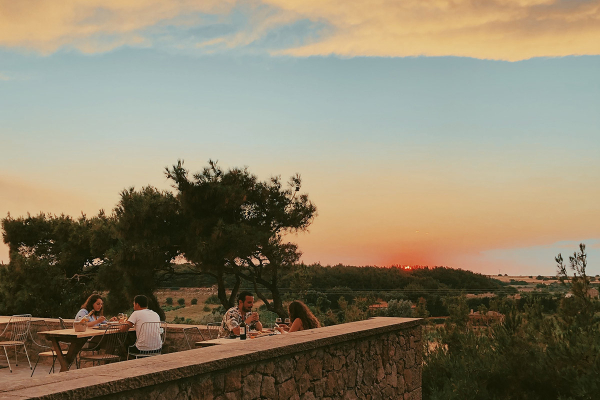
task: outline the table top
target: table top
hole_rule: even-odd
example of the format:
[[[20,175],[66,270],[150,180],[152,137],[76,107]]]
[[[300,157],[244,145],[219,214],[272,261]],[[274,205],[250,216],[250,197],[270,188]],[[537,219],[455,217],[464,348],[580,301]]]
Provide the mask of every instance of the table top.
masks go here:
[[[47,337],[59,337],[66,338],[64,337],[79,338],[87,338],[104,335],[106,329],[94,329],[89,327],[83,332],[76,332],[73,328],[69,329],[54,330],[48,331],[44,331],[38,332],[39,335],[43,335]],[[136,331],[132,327],[129,331]]]

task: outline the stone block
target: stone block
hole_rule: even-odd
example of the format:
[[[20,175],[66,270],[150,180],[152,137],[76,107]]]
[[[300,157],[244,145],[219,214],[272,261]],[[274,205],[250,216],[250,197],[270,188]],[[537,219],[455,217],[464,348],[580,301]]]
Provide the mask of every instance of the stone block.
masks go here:
[[[253,400],[261,397],[261,391],[262,375],[256,373],[254,374],[250,374],[245,377],[243,382],[242,393],[242,400]]]
[[[233,369],[225,372],[224,389],[225,392],[233,392],[242,389],[242,377],[240,369]]]
[[[308,369],[311,380],[321,379],[323,375],[323,362],[321,359],[317,358],[312,358],[308,360]]]
[[[306,391],[307,392],[311,385],[310,379],[310,375],[308,373],[304,373],[300,378],[296,379],[298,391],[299,395],[303,395]]]
[[[276,383],[281,383],[291,378],[294,374],[294,363],[293,359],[283,359],[278,361],[275,365],[275,370],[273,374],[276,380]]]
[[[296,385],[293,379],[290,379],[280,384],[277,389],[278,395],[277,399],[282,400],[286,400],[290,399],[295,395],[293,394],[298,395],[298,394],[296,390]]]
[[[272,399],[276,398],[277,394],[277,392],[275,388],[275,378],[274,378],[270,376],[263,376],[261,387],[261,395],[263,398]]]
[[[404,394],[404,400],[422,400],[422,393],[421,388],[419,388],[415,390]]]

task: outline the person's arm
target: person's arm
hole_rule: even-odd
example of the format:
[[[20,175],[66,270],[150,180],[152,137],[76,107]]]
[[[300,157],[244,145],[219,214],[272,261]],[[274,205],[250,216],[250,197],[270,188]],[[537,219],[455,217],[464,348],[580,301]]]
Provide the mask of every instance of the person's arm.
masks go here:
[[[298,331],[303,329],[303,325],[301,320],[300,318],[296,318],[289,329],[288,333],[289,332],[293,332]]]
[[[105,321],[107,319],[103,316],[101,316],[94,320],[90,320],[87,324],[88,327],[92,327],[101,323]]]
[[[131,321],[127,321],[127,322],[121,325],[119,329],[121,332],[128,331],[132,328],[134,327],[134,325]]]

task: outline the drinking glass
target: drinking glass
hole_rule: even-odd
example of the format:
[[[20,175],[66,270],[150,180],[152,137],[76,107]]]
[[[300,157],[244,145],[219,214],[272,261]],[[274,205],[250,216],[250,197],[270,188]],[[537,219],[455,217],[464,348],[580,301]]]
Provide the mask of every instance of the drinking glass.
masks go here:
[[[282,323],[282,319],[278,317],[277,317],[275,321],[276,326],[277,326]]]
[[[291,321],[290,318],[285,318],[285,324],[289,325]]]
[[[124,313],[119,313],[117,318],[119,322],[124,322],[122,321],[126,318]]]

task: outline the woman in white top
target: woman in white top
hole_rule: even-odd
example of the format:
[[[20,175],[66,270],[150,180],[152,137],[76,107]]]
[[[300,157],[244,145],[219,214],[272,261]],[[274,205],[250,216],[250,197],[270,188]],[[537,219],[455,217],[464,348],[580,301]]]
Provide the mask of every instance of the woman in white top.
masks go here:
[[[92,294],[86,301],[82,306],[80,310],[75,317],[75,322],[78,322],[87,315],[88,321],[87,325],[91,327],[101,323],[107,319],[103,315],[103,300],[100,295],[96,294]]]

